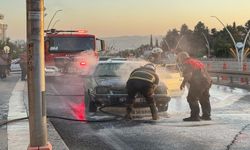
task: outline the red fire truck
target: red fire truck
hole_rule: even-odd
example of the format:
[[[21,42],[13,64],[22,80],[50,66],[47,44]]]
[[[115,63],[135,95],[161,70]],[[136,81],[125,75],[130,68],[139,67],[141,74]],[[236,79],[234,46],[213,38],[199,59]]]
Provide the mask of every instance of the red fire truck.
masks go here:
[[[58,30],[53,29],[45,31],[46,35],[45,36],[45,70],[46,76],[56,76],[64,74],[73,74],[84,75],[88,74],[92,72],[99,59],[98,52],[105,50],[105,42],[95,37],[95,35],[89,34],[83,30],[75,31],[77,30]],[[100,44],[99,49],[97,47],[98,44]]]

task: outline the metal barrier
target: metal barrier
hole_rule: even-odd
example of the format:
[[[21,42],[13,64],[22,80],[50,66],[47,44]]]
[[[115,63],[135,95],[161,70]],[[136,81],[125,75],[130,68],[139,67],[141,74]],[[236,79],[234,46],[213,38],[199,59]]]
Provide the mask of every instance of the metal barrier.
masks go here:
[[[200,58],[201,61],[233,61],[237,62],[237,59],[235,58]],[[245,59],[246,62],[250,62],[250,58],[246,58],[248,59]]]
[[[219,70],[209,70],[209,74],[213,77],[216,77],[217,78],[216,82],[219,83],[238,84],[241,85],[249,85],[249,82],[250,72],[235,71]]]
[[[221,70],[236,71],[243,71],[245,72],[250,70],[250,62],[244,62],[242,68],[240,67],[238,62],[236,61],[211,61],[205,60],[207,61],[202,60],[202,62],[206,65],[209,70]]]

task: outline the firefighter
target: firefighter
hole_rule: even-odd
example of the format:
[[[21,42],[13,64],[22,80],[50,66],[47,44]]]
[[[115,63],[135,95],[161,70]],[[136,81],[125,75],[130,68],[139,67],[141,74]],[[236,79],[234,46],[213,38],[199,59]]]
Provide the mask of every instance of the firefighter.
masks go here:
[[[6,78],[6,72],[8,64],[8,54],[4,52],[6,51],[2,50],[0,52],[0,78],[2,79]]]
[[[158,111],[153,97],[154,91],[159,82],[159,78],[157,74],[155,72],[156,69],[154,65],[150,63],[136,69],[131,73],[126,86],[128,93],[128,100],[127,113],[125,117],[127,119],[132,119],[131,113],[133,108],[133,105],[135,101],[135,97],[137,93],[141,93],[145,98],[147,102],[149,105],[151,112],[153,121],[158,119]]]
[[[21,72],[21,81],[25,81],[26,80],[27,70],[27,51],[25,49],[19,56],[20,60],[19,64],[20,62]]]
[[[209,92],[210,86],[211,88],[212,81],[206,69],[204,64],[200,61],[196,59],[190,57],[188,53],[186,52],[180,52],[177,56],[177,63],[179,63],[182,67],[182,71],[184,79],[181,85],[180,84],[180,89],[184,88],[186,83],[189,83],[190,87],[189,88],[187,99],[188,102],[191,110],[191,116],[187,118],[184,118],[183,121],[200,121],[200,119],[205,120],[211,120],[211,107],[209,97],[210,97]],[[199,114],[200,112],[199,103],[200,103],[202,111],[202,115],[200,118]]]
[[[153,48],[151,54],[149,58],[149,61],[155,64],[160,64],[161,62],[161,56],[163,52],[164,51],[160,48]]]

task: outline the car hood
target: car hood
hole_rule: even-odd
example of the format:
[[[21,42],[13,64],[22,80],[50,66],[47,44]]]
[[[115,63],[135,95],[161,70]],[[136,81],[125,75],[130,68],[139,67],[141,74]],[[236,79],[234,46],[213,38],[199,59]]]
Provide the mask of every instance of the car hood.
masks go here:
[[[123,79],[120,77],[97,77],[99,78],[95,78],[95,82],[97,83],[97,86],[107,86],[114,90],[122,91],[120,90],[126,90],[126,84],[127,80]],[[167,86],[162,82],[160,82],[158,86],[157,86],[155,90],[155,94],[167,94]]]
[[[98,86],[108,86],[114,88],[120,88],[118,89],[122,88],[125,88],[126,86],[126,80],[123,79],[119,77],[97,77],[99,78],[95,78],[95,82],[96,82]]]

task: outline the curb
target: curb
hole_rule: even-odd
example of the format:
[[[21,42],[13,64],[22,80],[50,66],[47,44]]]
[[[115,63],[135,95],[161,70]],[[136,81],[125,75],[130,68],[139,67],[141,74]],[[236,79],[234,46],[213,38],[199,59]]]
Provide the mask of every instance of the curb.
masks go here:
[[[12,94],[9,100],[9,105],[8,120],[11,120],[19,118],[28,117],[28,108],[27,83],[19,80],[16,84],[15,88],[13,89]],[[28,120],[24,120],[13,123],[7,125],[8,145],[8,150],[17,150],[15,149],[25,150],[28,148],[30,140],[29,128],[29,124]],[[48,142],[52,143],[53,150],[69,150],[68,148],[49,120],[48,118],[47,120],[48,136]]]
[[[29,131],[28,122],[27,120],[23,120],[21,121],[20,121],[13,123],[7,125],[8,146],[8,150],[14,150],[18,148],[18,149],[23,150],[27,149],[29,142]],[[25,83],[24,82],[20,82],[18,81],[11,94],[11,96],[9,100],[9,105],[8,120],[14,120],[12,119],[27,117],[27,113],[25,109],[25,104],[24,106],[23,99]]]

